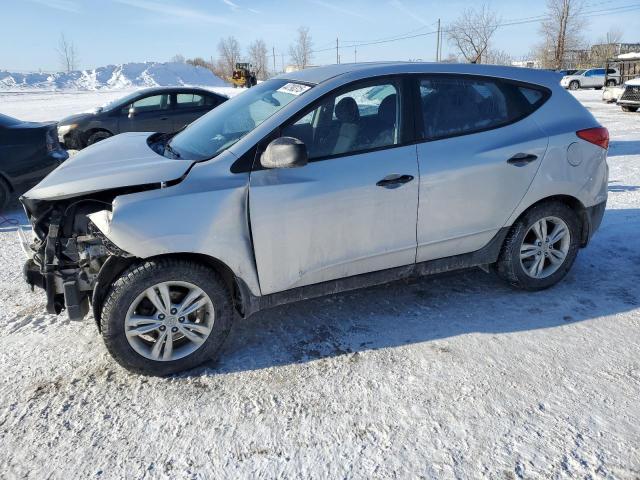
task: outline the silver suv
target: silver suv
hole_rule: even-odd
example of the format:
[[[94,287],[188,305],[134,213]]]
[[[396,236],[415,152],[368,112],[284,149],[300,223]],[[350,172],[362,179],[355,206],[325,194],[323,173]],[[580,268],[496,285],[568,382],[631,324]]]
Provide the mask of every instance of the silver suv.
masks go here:
[[[404,63],[377,63],[321,67],[284,75],[262,83],[221,105],[177,134],[124,133],[91,146],[63,164],[21,199],[33,226],[33,238],[21,238],[30,257],[23,272],[28,283],[46,290],[47,311],[58,314],[65,309],[72,320],[84,319],[90,308],[109,352],[125,369],[160,376],[196,366],[216,356],[235,318],[281,304],[414,276],[472,267],[490,268],[512,285],[530,291],[550,287],[564,277],[601,222],[607,197],[607,130],[560,86],[554,73],[506,67]]]

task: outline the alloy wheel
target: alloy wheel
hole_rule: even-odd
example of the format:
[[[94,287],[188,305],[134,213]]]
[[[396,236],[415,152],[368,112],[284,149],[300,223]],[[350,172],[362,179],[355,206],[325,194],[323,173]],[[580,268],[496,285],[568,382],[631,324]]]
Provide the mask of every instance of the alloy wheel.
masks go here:
[[[561,218],[549,216],[536,221],[528,230],[523,239],[520,249],[520,260],[523,270],[528,276],[538,279],[545,278],[556,272],[564,263],[570,248],[571,240],[570,229]]]
[[[156,284],[142,292],[133,302],[129,308],[125,318],[125,335],[130,346],[139,354],[146,358],[157,361],[172,361],[188,356],[197,350],[208,338],[212,330],[215,315],[212,301],[202,289],[192,283],[177,281],[169,281]]]

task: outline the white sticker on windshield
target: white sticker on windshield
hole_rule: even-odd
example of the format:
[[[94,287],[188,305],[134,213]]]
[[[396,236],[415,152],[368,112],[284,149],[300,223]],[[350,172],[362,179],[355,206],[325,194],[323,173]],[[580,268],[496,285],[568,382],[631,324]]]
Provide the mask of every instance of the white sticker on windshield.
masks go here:
[[[285,93],[297,96],[300,95],[312,87],[305,85],[297,83],[288,83],[277,89],[278,92]]]

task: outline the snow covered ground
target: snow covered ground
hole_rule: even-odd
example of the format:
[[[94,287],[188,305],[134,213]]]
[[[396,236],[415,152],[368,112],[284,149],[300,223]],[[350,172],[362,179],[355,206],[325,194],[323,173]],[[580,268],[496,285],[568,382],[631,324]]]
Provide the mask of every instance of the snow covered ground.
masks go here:
[[[0,477],[7,478],[471,478],[640,478],[640,118],[640,114],[623,113],[618,106],[601,104],[598,91],[581,91],[576,94],[611,132],[609,205],[601,228],[588,249],[581,251],[572,272],[558,287],[539,293],[515,292],[492,276],[476,270],[390,285],[295,304],[260,313],[235,325],[220,362],[172,379],[146,378],[129,374],[111,361],[92,322],[74,323],[45,313],[43,292],[30,293],[21,280],[22,255],[10,226],[0,231]],[[103,93],[0,97],[0,111],[27,119],[54,119],[95,105]],[[26,221],[16,205],[3,215]]]

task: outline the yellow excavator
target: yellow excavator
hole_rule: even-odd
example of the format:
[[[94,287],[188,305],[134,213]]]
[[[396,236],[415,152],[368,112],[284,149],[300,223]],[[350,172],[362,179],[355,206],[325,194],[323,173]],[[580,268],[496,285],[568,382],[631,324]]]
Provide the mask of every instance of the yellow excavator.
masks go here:
[[[252,69],[252,65],[248,63],[236,63],[235,68],[232,73],[231,82],[234,88],[241,87],[251,88],[251,87],[256,85],[257,83],[256,73]]]

